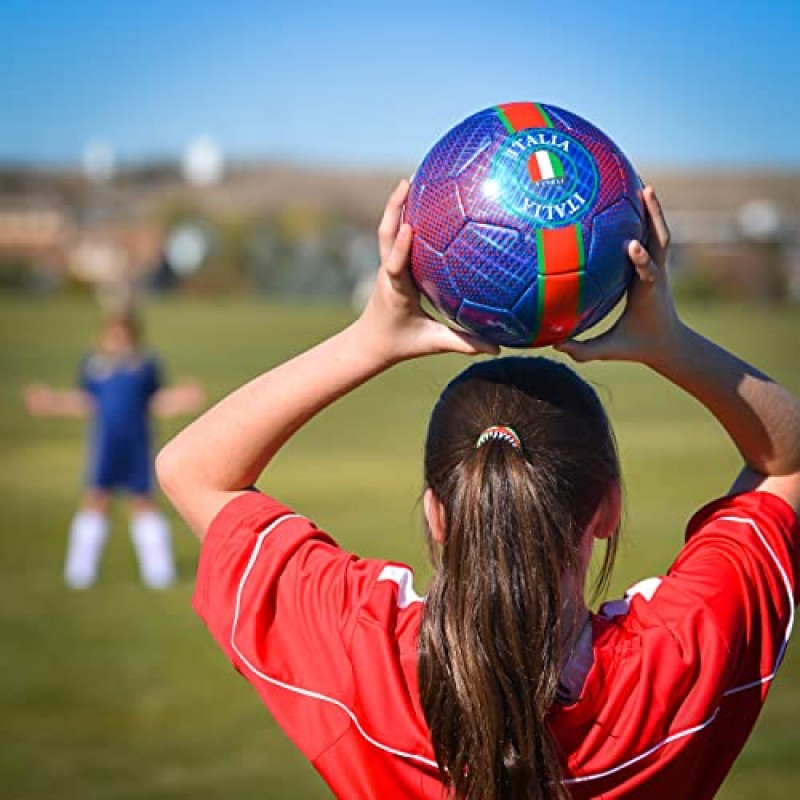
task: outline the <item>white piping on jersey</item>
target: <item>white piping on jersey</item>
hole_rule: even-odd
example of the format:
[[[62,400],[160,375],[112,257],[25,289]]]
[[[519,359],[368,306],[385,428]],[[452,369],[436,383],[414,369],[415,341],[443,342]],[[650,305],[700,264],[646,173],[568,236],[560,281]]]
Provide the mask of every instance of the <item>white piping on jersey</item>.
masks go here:
[[[238,587],[230,642],[231,646],[246,667],[255,675],[269,684],[303,696],[329,703],[345,712],[364,739],[378,749],[393,755],[422,763],[438,770],[437,762],[419,755],[402,751],[379,742],[367,733],[352,710],[339,700],[314,691],[295,686],[271,677],[258,670],[240,651],[235,641],[242,592],[258,556],[264,540],[281,522],[302,516],[294,514],[280,517],[263,530],[259,536]],[[748,518],[726,516],[718,519],[748,525],[753,529],[780,573],[789,601],[790,614],[783,642],[770,674],[758,680],[728,690],[721,696],[726,697],[771,681],[774,677],[782,660],[792,632],[794,620],[794,597],[791,583],[777,556],[756,524]],[[605,778],[641,761],[671,743],[699,732],[713,723],[721,710],[719,705],[706,720],[694,726],[672,734],[642,753],[611,768],[601,772],[563,779],[564,784],[574,784]],[[408,587],[407,578],[386,572],[393,567],[385,567],[378,579],[391,580],[397,583],[399,588],[398,605],[401,596],[408,597],[408,593],[402,596],[403,586]],[[410,571],[396,566],[394,569],[411,575]],[[411,593],[418,598],[412,587]]]
[[[767,683],[774,678],[781,663],[792,632],[795,614],[793,589],[790,581],[779,559],[756,524],[749,518],[725,516],[718,519],[722,521],[734,522],[748,525],[754,530],[779,572],[788,596],[789,604],[789,618],[783,641],[771,672],[761,679],[728,690],[722,693],[723,698]],[[639,762],[663,747],[677,740],[701,731],[712,723],[722,709],[718,705],[709,718],[700,724],[673,734],[644,752],[614,767],[602,772],[569,778],[562,781],[566,784],[580,783],[607,777]]]
[[[242,593],[247,580],[254,566],[265,538],[281,523],[294,518],[303,518],[299,515],[293,514],[280,517],[263,530],[259,536],[238,587],[230,642],[232,648],[242,662],[255,676],[276,687],[307,697],[329,703],[345,712],[365,740],[377,748],[390,754],[422,763],[437,770],[437,762],[417,754],[408,753],[386,745],[376,740],[367,733],[352,710],[339,700],[315,691],[295,686],[269,676],[257,669],[240,651],[235,641]]]
[[[720,517],[721,520],[743,523],[752,527],[765,547],[779,572],[788,595],[790,612],[788,623],[783,642],[780,649],[771,673],[761,679],[726,691],[722,696],[728,696],[763,684],[772,680],[775,676],[784,656],[793,628],[795,614],[794,595],[791,583],[784,569],[777,556],[767,542],[761,531],[751,519],[736,517]]]
[[[718,706],[711,716],[705,721],[694,727],[673,734],[644,752],[614,767],[598,773],[594,773],[582,776],[567,778],[562,781],[565,784],[572,784],[591,781],[607,777],[628,767],[646,758],[668,744],[680,739],[698,732],[710,725],[715,720],[720,710]]]
[[[626,592],[626,597],[638,595],[642,596],[649,602],[663,581],[660,577],[651,577],[642,580],[637,583]]]
[[[623,616],[629,613],[631,601],[637,596],[642,596],[649,602],[663,581],[660,577],[651,577],[640,581],[632,586],[627,590],[622,598],[605,602],[601,607],[599,611],[600,616],[608,620],[612,620],[618,617]]]
[[[414,589],[413,584],[413,574],[409,568],[392,565],[388,565],[382,569],[377,579],[378,582],[385,581],[393,581],[398,587],[397,605],[400,609],[404,609],[414,603],[423,602],[423,598],[418,595]]]

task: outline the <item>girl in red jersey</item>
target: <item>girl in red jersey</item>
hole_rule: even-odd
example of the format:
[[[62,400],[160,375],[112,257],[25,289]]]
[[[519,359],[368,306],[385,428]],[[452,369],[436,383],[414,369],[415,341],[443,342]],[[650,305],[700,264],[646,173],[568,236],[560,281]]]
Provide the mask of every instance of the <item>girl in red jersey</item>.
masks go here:
[[[382,264],[374,292],[362,316],[343,332],[239,388],[177,436],[159,455],[156,468],[164,490],[203,543],[194,603],[222,648],[338,796],[348,798],[648,798],[712,798],[752,729],[786,647],[793,621],[800,556],[800,404],[785,389],[687,327],[675,311],[664,270],[669,233],[652,189],[643,190],[650,223],[650,254],[636,241],[628,248],[637,276],[620,321],[606,335],[559,347],[576,360],[617,359],[642,363],[697,398],[720,422],[742,454],[744,467],[730,494],[699,510],[688,526],[686,544],[665,576],[645,580],[595,615],[586,610],[584,584],[594,542],[608,543],[601,584],[613,562],[620,511],[620,474],[614,439],[603,408],[592,389],[567,366],[538,357],[484,360],[471,366],[448,386],[433,411],[426,444],[424,508],[436,570],[426,600],[415,594],[407,566],[347,554],[308,520],[251,488],[280,447],[313,416],[361,384],[400,361],[439,352],[496,353],[490,346],[426,318],[406,267],[413,233],[399,221],[408,186],[403,182],[388,203],[379,234]]]

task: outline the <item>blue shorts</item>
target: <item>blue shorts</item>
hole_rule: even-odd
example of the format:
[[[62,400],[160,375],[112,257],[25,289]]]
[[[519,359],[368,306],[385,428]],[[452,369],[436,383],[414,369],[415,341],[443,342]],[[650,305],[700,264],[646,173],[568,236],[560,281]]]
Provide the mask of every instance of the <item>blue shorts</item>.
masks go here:
[[[88,487],[105,491],[124,490],[137,495],[147,495],[152,492],[153,484],[152,459],[149,444],[138,439],[109,439],[91,442],[90,447],[91,452],[86,482]]]

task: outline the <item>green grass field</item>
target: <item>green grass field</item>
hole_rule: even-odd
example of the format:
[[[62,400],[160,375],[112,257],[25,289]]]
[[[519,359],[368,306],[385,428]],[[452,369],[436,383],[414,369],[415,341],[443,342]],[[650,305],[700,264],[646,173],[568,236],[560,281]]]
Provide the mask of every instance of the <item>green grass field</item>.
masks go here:
[[[66,528],[78,497],[82,471],[83,426],[70,421],[33,421],[24,414],[20,392],[34,378],[72,386],[78,360],[95,332],[97,314],[87,300],[41,300],[0,297],[0,496],[3,510],[0,545],[0,794],[3,798],[148,799],[321,798],[329,796],[324,786],[274,724],[249,686],[229,667],[190,607],[197,544],[173,515],[181,581],[179,587],[161,594],[139,587],[123,506],[117,508],[100,584],[85,593],[68,592],[60,580]],[[466,363],[453,356],[405,364],[368,385],[313,422],[280,454],[260,485],[314,519],[350,550],[409,562],[417,568],[419,589],[427,575],[419,509],[421,443],[429,409],[446,380]],[[681,542],[684,523],[697,506],[725,491],[738,468],[735,451],[707,415],[691,401],[637,365],[594,365],[581,369],[598,387],[616,424],[626,479],[627,507],[625,537],[611,593],[619,592],[637,579],[665,570]],[[195,376],[205,381],[212,399],[338,328],[350,318],[346,310],[274,306],[237,300],[153,302],[145,316],[150,340],[158,344],[172,378]],[[791,647],[759,725],[720,796],[729,800],[797,797],[800,775],[800,653]],[[800,314],[795,310],[720,307],[686,309],[687,318],[800,393]],[[178,428],[172,422],[159,428],[162,441]]]

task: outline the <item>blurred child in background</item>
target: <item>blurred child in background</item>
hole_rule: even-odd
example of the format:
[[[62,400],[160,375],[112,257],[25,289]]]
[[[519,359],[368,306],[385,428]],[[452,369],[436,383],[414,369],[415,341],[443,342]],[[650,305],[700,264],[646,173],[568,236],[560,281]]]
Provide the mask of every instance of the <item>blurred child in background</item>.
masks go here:
[[[97,345],[81,363],[78,389],[57,389],[45,384],[30,385],[25,392],[25,403],[30,414],[41,417],[90,418],[85,488],[79,508],[71,522],[64,574],[67,585],[75,589],[87,588],[95,582],[108,533],[110,500],[115,492],[124,491],[131,496],[130,533],[138,559],[142,581],[152,589],[166,588],[174,582],[176,573],[168,521],[153,502],[153,460],[150,416],[168,417],[195,412],[204,404],[204,390],[198,383],[186,382],[164,389],[159,361],[156,356],[142,347],[140,329],[135,315],[129,311],[107,317],[102,326]]]

